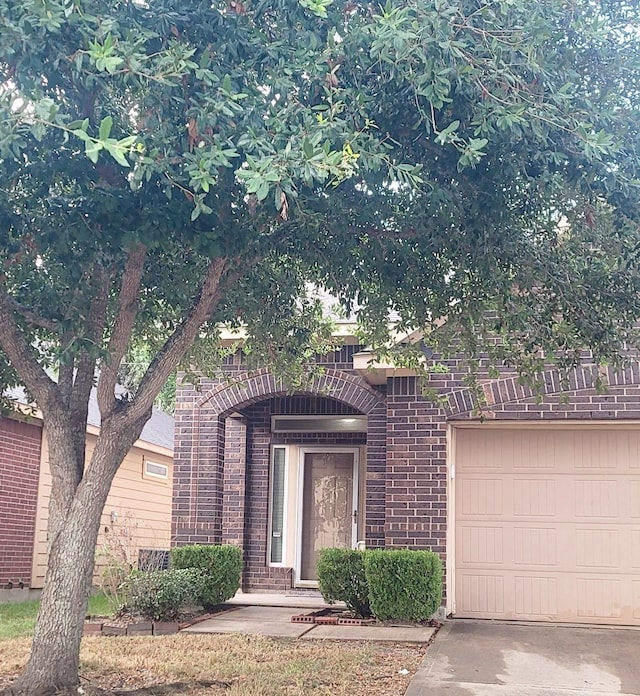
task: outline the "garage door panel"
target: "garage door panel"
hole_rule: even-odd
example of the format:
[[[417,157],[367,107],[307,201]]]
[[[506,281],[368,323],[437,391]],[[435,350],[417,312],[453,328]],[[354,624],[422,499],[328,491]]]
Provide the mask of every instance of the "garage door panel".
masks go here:
[[[514,546],[513,564],[517,566],[549,566],[556,567],[558,562],[557,541],[557,530],[553,527],[528,527],[520,526],[513,528]]]
[[[640,529],[629,529],[630,538],[630,542],[629,546],[630,550],[629,558],[632,569],[636,569],[640,572]]]
[[[463,573],[460,579],[460,585],[461,611],[463,615],[475,615],[486,618],[492,618],[502,615],[505,610],[505,580],[504,576],[480,572],[472,573]]]
[[[479,570],[473,573],[464,573],[462,577],[462,592],[458,592],[457,616],[469,618],[545,621],[560,621],[580,623],[600,623],[633,624],[640,619],[640,582],[632,583],[623,578],[607,576],[577,576],[573,574],[533,574],[510,572],[500,574]],[[625,596],[633,598],[625,603]]]
[[[515,611],[514,618],[543,620],[558,613],[558,579],[554,576],[536,576],[518,575],[514,577]]]
[[[620,531],[615,529],[579,528],[575,530],[575,566],[579,569],[620,569]]]
[[[619,492],[620,482],[615,480],[581,479],[575,481],[573,498],[576,517],[583,518],[617,518],[620,514],[620,499]]]
[[[629,517],[633,519],[640,519],[640,479],[632,479],[628,481],[628,485],[625,489],[628,495],[627,502],[627,508],[629,513]]]
[[[577,613],[580,618],[594,622],[601,619],[620,619],[622,615],[622,581],[615,578],[580,577],[576,581]]]
[[[640,623],[640,579],[632,581],[632,605],[631,609],[632,613],[632,618]]]
[[[496,479],[469,478],[463,481],[461,487],[460,506],[461,514],[470,516],[477,515],[483,515],[500,516],[504,513],[503,506],[506,499],[504,492],[504,485],[502,480]]]
[[[557,487],[555,480],[544,478],[535,479],[529,478],[525,479],[517,478],[513,480],[513,515],[521,517],[554,517],[557,513]]]
[[[467,526],[462,528],[461,532],[463,540],[462,547],[463,552],[462,557],[462,562],[469,565],[480,563],[502,565],[504,562],[504,531],[502,527],[473,526]]]
[[[589,431],[576,430],[461,429],[456,432],[456,508],[455,575],[456,615],[472,617],[612,623],[640,625],[640,478],[637,473],[640,456],[640,430],[609,430],[591,427]]]

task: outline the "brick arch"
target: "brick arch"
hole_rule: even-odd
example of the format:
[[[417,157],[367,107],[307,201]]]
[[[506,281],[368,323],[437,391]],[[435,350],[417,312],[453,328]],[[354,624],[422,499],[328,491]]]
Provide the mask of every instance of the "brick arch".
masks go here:
[[[233,383],[216,386],[200,398],[196,404],[198,408],[206,407],[221,418],[236,410],[272,397],[289,395],[290,391],[284,382],[266,369],[245,373],[234,378]],[[326,396],[344,403],[365,414],[369,414],[383,402],[383,397],[377,392],[361,377],[332,369],[326,369],[322,374],[315,377],[308,387],[298,392],[318,396]]]
[[[599,368],[594,365],[579,366],[568,373],[568,389],[562,389],[562,381],[559,371],[550,369],[545,372],[541,388],[537,391],[519,382],[516,376],[505,377],[481,384],[487,408],[498,407],[510,403],[516,403],[530,398],[550,396],[589,390],[593,389],[596,378],[600,376],[609,387],[640,386],[640,363],[634,363],[617,372],[613,367]],[[449,417],[469,414],[479,407],[471,391],[467,388],[452,392],[448,396],[448,405],[444,407]]]

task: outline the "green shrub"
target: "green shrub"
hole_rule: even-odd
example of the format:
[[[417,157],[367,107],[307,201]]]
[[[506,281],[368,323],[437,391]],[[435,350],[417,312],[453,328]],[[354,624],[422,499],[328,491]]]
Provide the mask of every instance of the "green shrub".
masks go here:
[[[364,556],[364,564],[371,608],[374,615],[381,620],[423,621],[427,619],[440,607],[442,598],[442,564],[438,555],[429,551],[421,551],[378,549],[367,551]]]
[[[193,568],[201,571],[204,579],[200,602],[208,611],[235,595],[240,586],[242,567],[242,550],[236,546],[189,545],[175,548],[171,550],[171,558],[173,567],[179,569]]]
[[[133,571],[124,582],[123,592],[127,608],[131,611],[142,615],[151,620],[167,620],[175,617],[183,606],[198,604],[202,591],[204,579],[200,571],[193,569],[168,569],[170,570],[145,572],[139,571]]]
[[[343,601],[349,609],[355,612],[359,616],[366,617],[371,615],[371,609],[369,603],[368,589],[363,562],[363,555],[367,552],[341,548],[325,548],[320,551],[317,567],[319,587],[323,597],[328,603]]]

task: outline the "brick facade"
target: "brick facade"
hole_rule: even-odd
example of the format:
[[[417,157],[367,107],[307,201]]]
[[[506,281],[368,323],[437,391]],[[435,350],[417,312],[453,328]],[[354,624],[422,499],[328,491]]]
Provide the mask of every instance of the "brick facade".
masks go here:
[[[430,386],[443,397],[437,404],[424,397],[415,377],[388,378],[386,385],[373,387],[351,369],[350,359],[357,347],[348,347],[324,360],[326,371],[304,394],[287,395],[284,385],[266,371],[246,374],[239,359],[227,366],[224,380],[206,382],[201,393],[184,386],[178,395],[173,533],[175,543],[228,541],[242,545],[245,551],[244,590],[274,591],[292,588],[292,569],[267,566],[267,550],[270,450],[273,444],[366,445],[365,539],[369,547],[427,548],[438,552],[446,563],[448,429],[458,421],[478,418],[478,410],[456,361],[448,361],[449,373],[432,375]],[[499,379],[484,378],[482,418],[499,420],[640,419],[640,370],[636,364],[623,371],[601,373],[610,386],[605,393],[597,393],[592,386],[597,373],[588,365],[569,374],[569,391],[563,392],[559,375],[551,370],[546,376],[540,396],[519,384],[516,375],[505,370]],[[275,414],[362,414],[367,416],[367,434],[271,434],[271,416]],[[237,435],[239,421],[245,424],[244,436]]]
[[[7,418],[0,418],[0,589],[12,589],[29,586],[31,575],[34,540],[42,432],[39,426]]]

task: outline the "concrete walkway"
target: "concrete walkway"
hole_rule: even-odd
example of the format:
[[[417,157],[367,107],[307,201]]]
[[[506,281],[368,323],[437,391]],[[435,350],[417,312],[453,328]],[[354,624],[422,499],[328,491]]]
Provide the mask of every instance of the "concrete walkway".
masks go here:
[[[375,626],[319,625],[304,623],[294,623],[290,620],[293,615],[307,613],[319,607],[245,606],[237,606],[185,629],[189,633],[232,633],[255,634],[273,637],[283,637],[306,640],[345,640],[386,642],[429,643],[436,629],[420,626]]]
[[[553,625],[518,625],[496,622],[459,621],[447,622],[439,631],[405,696],[614,696],[640,695],[640,631],[602,627],[568,627]]]

